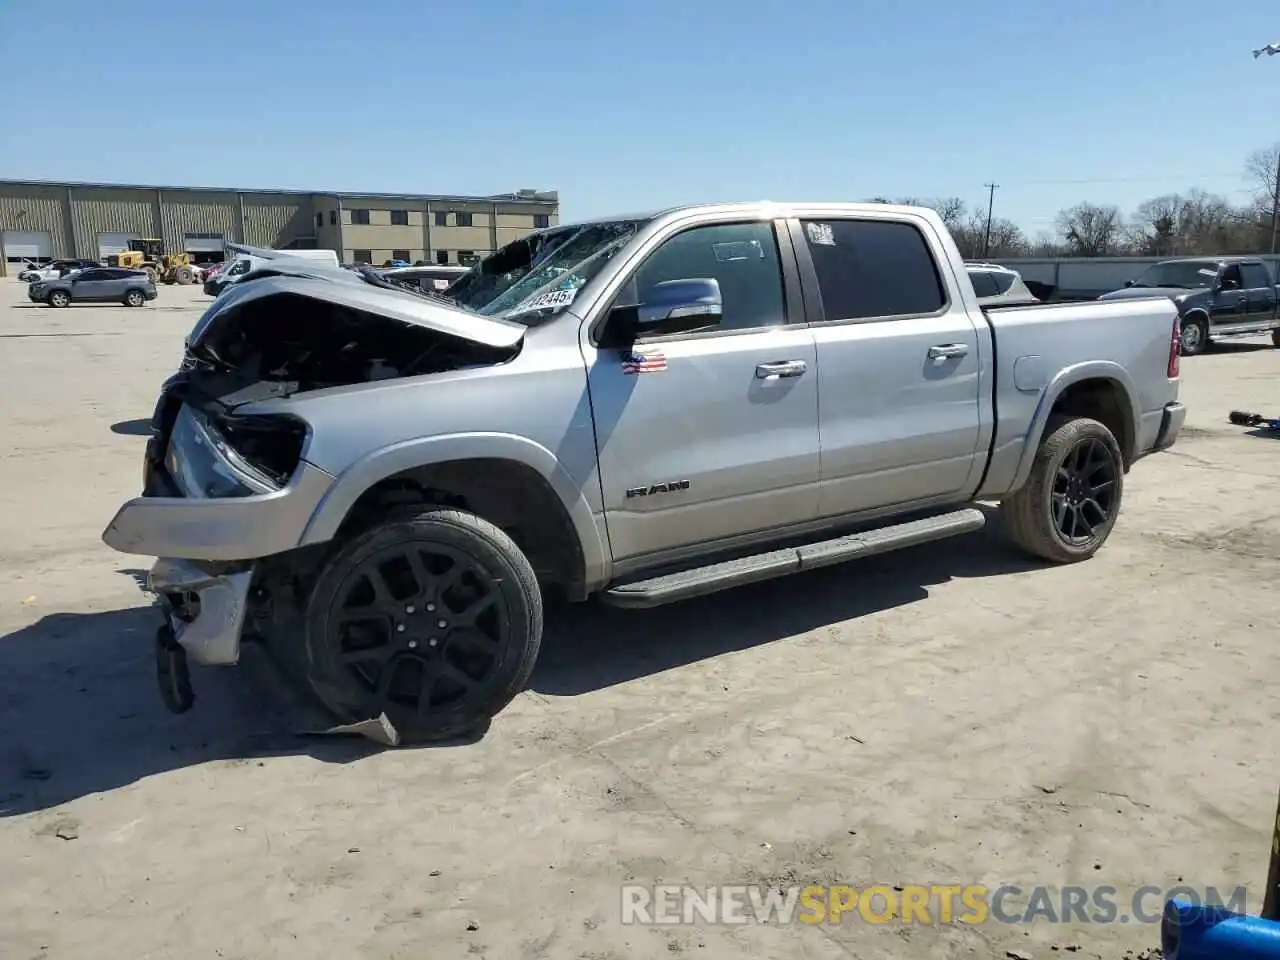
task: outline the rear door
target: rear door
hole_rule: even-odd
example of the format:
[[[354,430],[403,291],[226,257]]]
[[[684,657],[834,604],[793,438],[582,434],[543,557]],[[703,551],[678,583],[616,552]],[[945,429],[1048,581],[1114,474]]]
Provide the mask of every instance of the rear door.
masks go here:
[[[1260,262],[1241,264],[1240,268],[1248,301],[1248,319],[1261,325],[1269,322],[1275,317],[1277,305],[1277,292],[1268,269]]]
[[[802,276],[814,302],[809,306],[817,350],[821,457],[819,515],[833,516],[919,502],[962,499],[975,489],[987,452],[981,447],[980,372],[992,360],[982,356],[977,331],[964,303],[952,301],[932,250],[941,247],[930,220],[899,218],[799,218],[791,226]]]
[[[622,281],[612,303],[617,306],[647,303],[656,284],[671,280],[714,278],[719,284],[723,304],[721,324],[712,329],[640,340],[632,349],[602,348],[596,335],[583,342],[607,528],[614,560],[655,559],[739,536],[756,534],[814,520],[817,507],[818,451],[818,387],[813,334],[807,329],[794,258],[784,223],[766,220],[706,221],[673,227]]]
[[[133,271],[122,269],[109,269],[104,272],[108,275],[103,282],[102,300],[122,300],[129,289],[145,287],[146,277]]]

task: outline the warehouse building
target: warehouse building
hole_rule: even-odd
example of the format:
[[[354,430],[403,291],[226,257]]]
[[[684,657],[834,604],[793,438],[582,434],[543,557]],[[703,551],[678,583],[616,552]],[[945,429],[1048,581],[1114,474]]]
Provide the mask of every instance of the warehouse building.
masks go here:
[[[330,248],[344,261],[380,265],[389,260],[465,265],[530,231],[559,223],[558,192],[527,190],[492,196],[403,195],[172,187],[0,180],[0,275],[16,275],[25,263],[72,257],[99,259],[126,249],[136,239],[161,239],[166,252],[188,251],[198,263],[222,260],[227,241],[281,249]]]

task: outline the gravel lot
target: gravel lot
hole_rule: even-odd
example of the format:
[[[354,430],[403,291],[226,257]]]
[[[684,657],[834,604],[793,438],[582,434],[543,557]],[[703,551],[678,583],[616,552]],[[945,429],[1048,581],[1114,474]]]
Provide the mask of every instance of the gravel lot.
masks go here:
[[[98,538],[120,501],[138,492],[145,417],[206,297],[193,288],[167,288],[145,309],[81,305],[58,311],[27,304],[24,285],[0,279],[0,862],[0,955],[6,958],[639,957],[1001,957],[1011,948],[1039,958],[1078,943],[1078,956],[1119,957],[1159,942],[1152,925],[874,926],[853,917],[840,926],[623,926],[619,920],[622,883],[1007,883],[1250,886],[1252,910],[1259,906],[1276,793],[1279,672],[1272,590],[1280,570],[1280,443],[1225,424],[1233,406],[1280,413],[1280,353],[1259,340],[1183,361],[1189,428],[1173,452],[1143,461],[1128,478],[1124,513],[1108,546],[1092,563],[1037,569],[1005,549],[998,531],[646,613],[582,606],[553,615],[535,679],[477,744],[383,753],[361,742],[290,736],[292,718],[260,703],[271,681],[252,670],[197,672],[198,706],[184,718],[166,714],[155,689],[150,645],[156,619],[134,582],[150,561],[112,553]]]

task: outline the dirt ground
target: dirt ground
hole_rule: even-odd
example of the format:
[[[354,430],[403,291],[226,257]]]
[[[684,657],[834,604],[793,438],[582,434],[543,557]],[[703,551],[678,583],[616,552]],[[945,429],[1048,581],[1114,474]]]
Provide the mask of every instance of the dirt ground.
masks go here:
[[[1127,478],[1124,513],[1107,548],[1089,564],[1041,569],[1009,552],[995,523],[985,534],[646,613],[583,606],[554,614],[533,683],[475,744],[384,752],[358,741],[294,737],[294,717],[260,702],[270,680],[248,669],[197,672],[197,708],[181,718],[166,713],[155,690],[151,644],[156,617],[134,583],[151,561],[112,553],[98,538],[118,504],[139,491],[142,436],[160,381],[177,367],[183,338],[207,301],[197,290],[168,288],[146,309],[76,306],[60,311],[27,305],[24,285],[0,279],[0,860],[0,957],[13,958],[634,958],[656,957],[921,958],[1022,954],[1118,957],[1159,943],[1152,924],[916,925],[895,924],[630,926],[620,923],[623,883],[1096,885],[1249,885],[1252,911],[1259,906],[1276,795],[1280,674],[1273,588],[1280,571],[1280,442],[1225,424],[1233,406],[1280,413],[1280,351],[1252,342],[1183,361],[1190,426],[1173,452],[1144,460]]]

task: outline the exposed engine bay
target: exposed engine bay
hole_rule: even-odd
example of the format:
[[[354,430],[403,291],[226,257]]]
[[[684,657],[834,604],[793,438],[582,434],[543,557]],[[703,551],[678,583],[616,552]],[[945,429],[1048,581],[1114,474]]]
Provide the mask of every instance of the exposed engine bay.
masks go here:
[[[277,396],[326,388],[501,363],[515,356],[521,347],[494,347],[395,319],[296,293],[281,292],[267,297],[250,299],[221,315],[189,346],[188,369],[226,375],[244,385],[264,381],[290,385],[286,389],[270,391]]]

